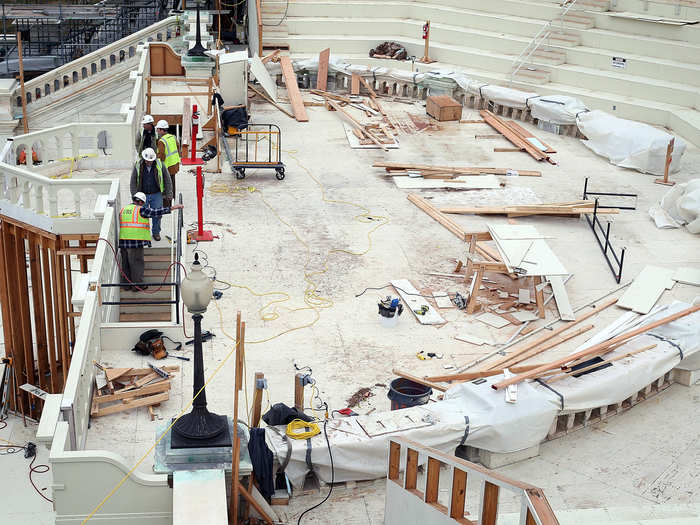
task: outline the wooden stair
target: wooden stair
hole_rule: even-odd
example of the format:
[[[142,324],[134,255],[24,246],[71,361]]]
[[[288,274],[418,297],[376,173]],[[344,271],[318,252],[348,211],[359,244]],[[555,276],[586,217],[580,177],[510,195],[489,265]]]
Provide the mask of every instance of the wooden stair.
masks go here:
[[[263,25],[263,52],[278,49],[289,50],[289,42],[288,38],[289,34],[288,27],[286,22],[285,13],[287,9],[287,5],[286,1],[272,0],[260,0]]]
[[[146,292],[134,291],[120,291],[120,301],[129,303],[120,305],[120,322],[166,322],[172,320],[171,310],[172,304],[155,305],[141,304],[147,302],[171,299],[172,286],[164,286],[158,291],[159,284],[153,284]],[[171,263],[170,248],[145,248],[144,259],[145,263],[144,276],[144,282],[160,283],[165,279],[166,282],[173,282],[174,276],[172,272],[165,278],[165,274]]]

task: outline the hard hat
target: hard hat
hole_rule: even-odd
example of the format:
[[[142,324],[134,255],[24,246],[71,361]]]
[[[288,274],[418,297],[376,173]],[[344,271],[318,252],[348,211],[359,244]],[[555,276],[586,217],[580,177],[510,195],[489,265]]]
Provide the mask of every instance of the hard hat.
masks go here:
[[[142,119],[142,124],[154,123],[154,120],[152,116],[147,114],[148,115],[144,115]]]
[[[155,161],[156,159],[156,155],[155,151],[151,148],[145,148],[142,153],[142,156],[144,160],[149,161]]]
[[[165,120],[159,120],[155,127],[158,129],[169,129],[169,125],[167,121]]]
[[[147,199],[145,194],[142,192],[138,192],[133,195],[133,199],[135,200],[139,200],[145,203]]]

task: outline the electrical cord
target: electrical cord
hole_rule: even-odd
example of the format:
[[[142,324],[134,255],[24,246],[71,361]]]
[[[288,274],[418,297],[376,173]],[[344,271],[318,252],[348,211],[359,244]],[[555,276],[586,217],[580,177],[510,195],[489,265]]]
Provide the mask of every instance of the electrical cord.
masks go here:
[[[397,290],[401,292],[405,295],[412,296],[416,296],[424,298],[433,299],[433,296],[428,296],[414,293],[410,293],[395,285],[388,284],[382,287],[370,287],[366,288],[360,293],[354,296],[357,298],[363,295],[370,290],[381,290],[385,289],[389,287],[393,287]]]
[[[49,472],[51,466],[44,464],[33,465],[37,458],[36,450],[36,446],[33,442],[28,442],[24,445],[15,445],[3,439],[1,440],[8,444],[0,444],[0,448],[8,449],[4,452],[0,452],[0,455],[5,455],[16,454],[22,451],[24,451],[25,458],[33,457],[29,466],[28,475],[29,481],[36,492],[40,496],[52,504],[53,500],[44,495],[34,482],[32,475],[35,474],[41,474]],[[4,421],[0,421],[6,424]]]
[[[320,502],[304,511],[298,518],[297,525],[300,525],[302,518],[308,513],[316,509],[325,503],[330,497],[333,491],[334,479],[334,466],[332,453],[330,444],[327,432],[327,428],[328,419],[325,419],[323,426],[323,431],[327,445],[330,460],[331,472],[331,482],[329,487],[329,491],[325,498]]]
[[[279,22],[275,24],[263,24],[261,19],[260,24],[264,27],[277,27],[281,25],[287,17],[289,5],[289,0],[287,0],[285,10],[283,15]]]

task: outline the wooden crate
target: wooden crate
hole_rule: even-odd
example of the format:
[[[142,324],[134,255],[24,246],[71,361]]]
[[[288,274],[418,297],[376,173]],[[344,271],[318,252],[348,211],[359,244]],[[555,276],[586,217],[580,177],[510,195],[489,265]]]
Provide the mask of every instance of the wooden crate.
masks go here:
[[[431,96],[426,99],[426,111],[428,115],[439,121],[457,121],[461,120],[462,108],[461,104],[448,95],[438,95],[436,96]]]

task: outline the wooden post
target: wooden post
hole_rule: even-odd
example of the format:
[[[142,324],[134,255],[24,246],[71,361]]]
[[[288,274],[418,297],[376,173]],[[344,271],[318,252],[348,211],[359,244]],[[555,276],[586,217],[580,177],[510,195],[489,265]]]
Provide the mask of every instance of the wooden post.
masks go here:
[[[261,10],[261,0],[256,0],[256,12],[257,16],[258,36],[259,40],[258,45],[258,56],[262,58],[263,52],[263,28]]]
[[[23,126],[23,130],[25,134],[28,133],[28,125],[26,103],[26,95],[24,81],[23,56],[21,31],[16,33],[18,52],[20,81],[21,97],[23,120],[22,118]],[[28,157],[27,163],[29,163],[29,159]]]
[[[478,303],[477,299],[479,292],[484,273],[484,265],[477,265],[476,275],[473,288],[471,292],[467,306],[467,313],[472,314],[476,311],[478,307]]]
[[[245,324],[241,322],[241,314],[239,310],[237,314],[236,327],[236,349],[234,377],[234,408],[233,413],[232,458],[231,494],[229,512],[229,522],[236,525],[238,521],[239,477],[240,457],[240,444],[238,436],[238,412],[239,390],[239,370],[240,362],[239,358],[241,351],[243,338],[245,337]]]
[[[261,372],[255,372],[255,387],[253,401],[253,410],[251,420],[249,423],[251,427],[258,427],[259,425],[261,415],[263,391],[264,389],[260,383],[262,383],[264,379],[264,374]]]
[[[416,450],[409,448],[408,447],[407,451],[405,475],[405,482],[404,487],[406,490],[417,489],[417,474],[419,454]]]
[[[666,157],[665,162],[664,175],[663,179],[655,179],[654,183],[672,186],[676,183],[668,180],[671,162],[672,162],[672,153],[674,148],[675,138],[676,137],[672,137],[667,147]]]
[[[425,42],[424,51],[424,56],[418,60],[418,62],[425,63],[431,63],[437,61],[429,58],[429,49],[430,27],[430,20],[427,20],[423,27],[423,38]]]
[[[303,412],[304,406],[304,380],[305,374],[301,373],[296,373],[294,381],[294,407]]]
[[[486,481],[483,493],[483,499],[481,509],[481,518],[480,523],[483,525],[496,525],[498,509],[499,486]]]
[[[424,503],[437,503],[439,492],[439,478],[441,462],[437,459],[432,457],[428,457],[427,474],[425,496]]]
[[[390,440],[389,445],[389,457],[388,478],[391,480],[397,481],[399,476],[400,466],[401,447],[399,443]]]
[[[328,48],[320,52],[319,59],[319,64],[317,78],[316,89],[324,91],[328,90],[327,89],[327,80],[329,60],[330,48]]]
[[[450,517],[456,520],[460,520],[464,518],[466,497],[467,479],[467,472],[453,466],[453,475],[452,490],[449,509]]]

